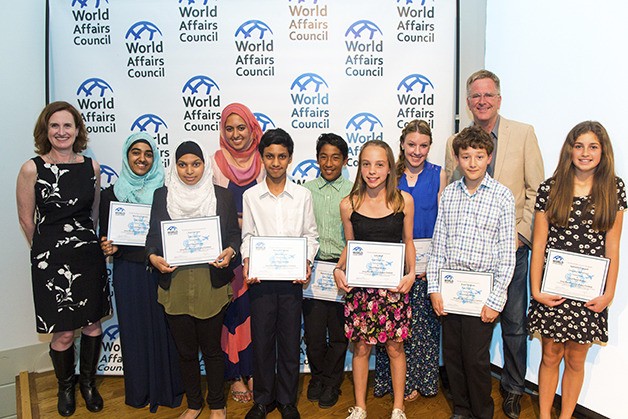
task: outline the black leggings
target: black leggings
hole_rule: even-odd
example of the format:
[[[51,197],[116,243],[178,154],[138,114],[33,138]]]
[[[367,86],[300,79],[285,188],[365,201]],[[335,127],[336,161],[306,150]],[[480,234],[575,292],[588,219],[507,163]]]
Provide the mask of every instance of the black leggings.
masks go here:
[[[188,408],[197,410],[203,406],[203,399],[201,391],[201,382],[199,352],[199,347],[202,354],[205,366],[208,391],[207,398],[207,403],[210,409],[221,409],[225,407],[224,388],[224,372],[225,364],[224,357],[221,347],[221,333],[226,305],[218,314],[208,319],[200,319],[187,315],[166,315],[178,352],[182,379],[187,399]]]

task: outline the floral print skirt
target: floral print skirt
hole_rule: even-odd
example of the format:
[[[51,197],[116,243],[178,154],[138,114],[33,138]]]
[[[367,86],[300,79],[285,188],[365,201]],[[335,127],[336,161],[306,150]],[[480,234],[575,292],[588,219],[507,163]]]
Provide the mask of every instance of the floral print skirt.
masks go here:
[[[345,316],[345,334],[350,341],[363,341],[369,345],[382,344],[390,340],[397,342],[402,342],[410,336],[410,323],[412,315],[412,311],[409,301],[409,295],[393,292],[386,289],[370,288],[355,288],[345,296],[344,312]]]

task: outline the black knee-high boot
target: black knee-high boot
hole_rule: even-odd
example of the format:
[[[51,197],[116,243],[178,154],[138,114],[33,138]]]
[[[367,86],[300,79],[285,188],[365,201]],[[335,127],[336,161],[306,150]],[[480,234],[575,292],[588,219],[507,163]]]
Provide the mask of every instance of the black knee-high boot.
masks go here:
[[[74,372],[75,368],[74,361],[74,344],[64,351],[57,351],[51,348],[49,352],[51,357],[55,373],[58,383],[58,404],[57,402],[58,413],[62,416],[71,416],[75,411],[76,406],[75,399],[75,392],[76,378]]]
[[[96,368],[99,358],[102,339],[102,335],[92,337],[81,333],[79,376],[79,383],[80,391],[85,401],[87,409],[92,412],[97,412],[103,410],[103,400],[98,391],[95,385]]]

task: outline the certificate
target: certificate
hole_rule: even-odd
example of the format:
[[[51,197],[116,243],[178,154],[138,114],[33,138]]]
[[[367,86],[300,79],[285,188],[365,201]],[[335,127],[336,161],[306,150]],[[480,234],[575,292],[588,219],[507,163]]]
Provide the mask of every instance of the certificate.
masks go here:
[[[307,258],[307,239],[304,237],[251,237],[249,252],[249,269],[248,276],[251,278],[257,278],[261,280],[305,280],[307,276],[306,264]]]
[[[415,270],[415,274],[418,275],[426,273],[428,260],[428,254],[430,247],[431,243],[431,239],[413,239],[414,244],[416,253]]]
[[[185,219],[168,221],[161,221],[162,242],[164,254],[164,258],[169,265],[176,266],[204,263],[208,263],[214,261],[222,251],[222,244],[220,228],[220,216]]]
[[[443,310],[448,313],[467,315],[479,317],[492,289],[493,283],[493,274],[478,272],[440,269],[439,274],[439,284],[443,301]]]
[[[392,243],[357,241],[351,240],[347,242],[347,263],[346,272],[347,282],[350,287],[382,288],[393,289],[399,285],[404,271],[405,247],[405,243]]]
[[[336,264],[334,263],[319,261],[315,261],[312,268],[311,278],[303,292],[303,297],[336,302],[342,302],[345,294],[344,291],[338,289],[334,279],[333,272]]]
[[[112,240],[114,244],[118,245],[137,246],[145,246],[145,242],[149,227],[151,207],[150,205],[127,203],[112,201],[109,208],[108,231],[108,240]]]
[[[542,283],[541,292],[585,302],[603,294],[610,260],[606,258],[553,249],[549,249]]]

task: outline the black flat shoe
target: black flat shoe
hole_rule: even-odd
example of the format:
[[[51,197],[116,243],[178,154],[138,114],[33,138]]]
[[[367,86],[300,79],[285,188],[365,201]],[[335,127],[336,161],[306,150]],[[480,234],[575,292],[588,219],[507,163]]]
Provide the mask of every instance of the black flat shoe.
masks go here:
[[[283,404],[278,404],[278,410],[280,411],[282,419],[300,419],[300,414],[298,410],[295,405],[291,404],[281,405]]]
[[[338,401],[340,393],[341,393],[339,389],[334,387],[329,386],[325,386],[322,391],[319,400],[319,404],[318,402],[319,407],[324,409],[333,407]]]

